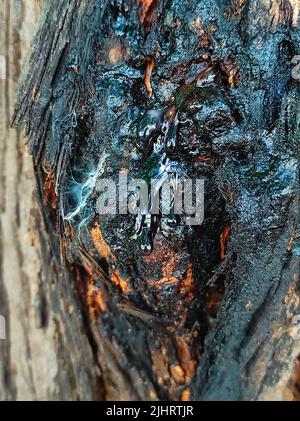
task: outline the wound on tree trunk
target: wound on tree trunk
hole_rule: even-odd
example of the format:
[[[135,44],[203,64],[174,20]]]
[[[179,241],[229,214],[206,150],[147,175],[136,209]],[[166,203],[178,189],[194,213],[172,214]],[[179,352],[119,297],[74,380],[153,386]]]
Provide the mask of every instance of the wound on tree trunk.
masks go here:
[[[64,274],[56,281],[66,286],[65,304],[74,299],[78,310],[73,318],[81,321],[93,353],[95,367],[101,379],[95,386],[95,396],[105,399],[176,400],[257,400],[297,398],[292,374],[294,364],[300,354],[299,303],[299,141],[300,130],[299,80],[292,78],[293,57],[300,54],[299,6],[297,0],[256,1],[252,0],[133,0],[73,1],[55,0],[45,6],[43,22],[35,38],[28,74],[20,93],[14,117],[15,126],[24,128],[33,157],[42,208],[57,273]],[[147,208],[137,214],[100,215],[99,211],[100,181],[106,178],[118,182],[120,173],[129,179],[164,180],[165,176],[204,180],[204,219],[202,225],[188,226],[170,210],[169,214],[149,215]]]

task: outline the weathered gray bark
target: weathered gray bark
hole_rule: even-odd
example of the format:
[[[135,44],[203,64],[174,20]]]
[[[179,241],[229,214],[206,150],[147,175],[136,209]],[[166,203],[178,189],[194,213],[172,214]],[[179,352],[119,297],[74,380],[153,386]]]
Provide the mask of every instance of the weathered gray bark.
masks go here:
[[[25,129],[33,155],[42,208],[56,272],[61,274],[47,298],[48,307],[67,336],[61,335],[60,340],[73,363],[74,382],[70,389],[81,398],[91,398],[96,383],[95,364],[101,374],[99,396],[108,399],[138,399],[257,400],[295,398],[288,383],[295,360],[300,353],[300,337],[298,323],[299,303],[299,81],[292,79],[292,58],[299,53],[298,2],[290,0],[258,2],[253,0],[223,1],[69,1],[55,0],[49,5],[32,53],[31,66],[16,109],[15,123]],[[103,175],[115,177],[120,169],[130,169],[136,175],[143,171],[132,159],[133,145],[142,150],[147,163],[146,139],[138,139],[136,127],[146,110],[160,110],[165,117],[174,109],[180,117],[175,149],[167,152],[190,177],[204,176],[206,181],[205,223],[178,241],[176,227],[167,240],[158,231],[151,256],[144,256],[128,236],[117,236],[117,226],[130,231],[132,221],[100,218],[95,211],[96,187],[74,218],[63,218],[72,215],[70,201],[79,198],[69,192],[76,185],[80,190],[106,152],[109,156]],[[79,379],[78,365],[83,357],[78,348],[77,331],[83,332],[81,352],[89,354],[92,346],[94,360],[88,355],[84,370],[85,379]],[[75,398],[62,392],[65,376],[59,380],[61,397]],[[50,289],[50,282],[45,280],[42,287]],[[71,304],[73,317],[66,316]],[[70,369],[59,371],[68,376]]]
[[[50,243],[39,205],[36,179],[33,168],[33,162],[25,147],[24,139],[19,131],[10,128],[19,78],[39,13],[39,1],[23,0],[6,0],[1,2],[0,14],[1,20],[1,36],[0,53],[6,57],[6,80],[0,80],[1,97],[0,110],[1,119],[0,167],[0,313],[6,320],[6,340],[0,340],[0,400],[55,400],[96,399],[100,397],[102,392],[98,369],[81,320],[77,315],[75,302],[62,297],[71,297],[70,286],[61,282],[62,272],[56,267],[54,259],[50,252]]]

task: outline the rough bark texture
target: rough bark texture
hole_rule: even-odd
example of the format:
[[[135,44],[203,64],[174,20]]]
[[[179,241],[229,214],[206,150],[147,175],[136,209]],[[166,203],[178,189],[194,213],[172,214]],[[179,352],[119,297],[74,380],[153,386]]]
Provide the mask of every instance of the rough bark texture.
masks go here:
[[[99,382],[99,371],[95,365],[92,351],[81,321],[77,314],[75,301],[62,297],[72,297],[69,285],[62,282],[62,272],[56,265],[50,251],[50,241],[39,205],[36,179],[33,168],[32,157],[26,152],[24,140],[19,131],[10,128],[11,117],[13,113],[18,81],[24,61],[25,55],[32,37],[40,7],[38,1],[7,0],[1,3],[1,36],[0,53],[6,57],[6,80],[0,80],[1,97],[0,110],[1,118],[0,169],[0,217],[0,314],[6,318],[6,341],[0,340],[0,400],[52,400],[98,399],[102,392]]]
[[[111,0],[68,1],[56,0],[45,8],[45,15],[33,49],[28,76],[22,89],[14,119],[17,126],[25,128],[34,162],[41,206],[48,235],[43,244],[51,244],[51,259],[41,263],[50,272],[40,281],[44,299],[40,301],[42,336],[54,323],[60,348],[56,350],[58,376],[55,380],[58,398],[82,398],[133,399],[257,400],[295,398],[290,379],[294,362],[300,353],[299,296],[299,81],[292,78],[292,57],[300,53],[299,2],[290,0],[259,1]],[[170,162],[170,173],[205,178],[205,219],[201,227],[182,228],[179,221],[169,227],[164,219],[143,228],[138,242],[133,238],[135,219],[126,215],[110,218],[97,215],[98,182],[102,177],[118,178],[119,171],[145,178],[155,174],[161,162],[151,147],[163,136],[162,121],[166,128],[164,151]],[[14,398],[15,388],[10,349],[5,350],[10,366],[6,389]],[[25,303],[28,312],[33,307]],[[100,372],[101,383],[96,384]]]

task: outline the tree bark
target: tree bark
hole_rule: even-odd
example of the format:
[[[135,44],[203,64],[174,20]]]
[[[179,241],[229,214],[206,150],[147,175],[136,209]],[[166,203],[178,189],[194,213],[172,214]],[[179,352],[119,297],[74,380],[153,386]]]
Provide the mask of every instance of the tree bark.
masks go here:
[[[50,241],[39,205],[36,178],[34,171],[32,158],[28,153],[20,131],[9,128],[14,107],[18,80],[26,61],[24,58],[28,49],[40,11],[39,1],[6,0],[1,8],[1,40],[0,51],[6,58],[6,79],[0,81],[1,95],[1,103],[0,184],[1,211],[0,226],[0,314],[6,318],[6,340],[0,340],[0,400],[57,400],[96,399],[101,395],[101,383],[99,383],[99,371],[94,361],[93,354],[80,319],[76,317],[76,304],[70,300],[63,300],[63,296],[69,296],[69,286],[59,281],[62,276],[50,252]]]
[[[20,281],[20,292],[11,293],[8,274],[2,277],[3,303],[9,322],[9,332],[14,332],[12,315],[20,310],[28,324],[34,308],[38,308],[40,330],[33,331],[33,323],[22,329],[23,345],[33,366],[37,357],[32,354],[30,344],[34,339],[38,350],[47,334],[51,337],[47,360],[54,360],[49,383],[55,388],[36,398],[88,399],[197,400],[245,400],[296,399],[292,369],[300,351],[299,302],[299,80],[292,78],[293,57],[300,54],[299,8],[296,1],[280,0],[261,2],[251,0],[198,2],[189,0],[134,1],[128,0],[55,1],[45,7],[44,17],[35,41],[28,72],[15,110],[14,123],[25,130],[33,158],[42,215],[35,209],[33,222],[38,242],[41,279],[29,281],[33,274]],[[104,177],[116,180],[120,171],[132,177],[149,177],[158,167],[152,147],[163,135],[161,120],[167,127],[167,134],[176,147],[164,145],[171,167],[188,178],[205,178],[205,217],[202,225],[186,231],[177,226],[164,229],[160,218],[159,229],[151,222],[140,245],[131,234],[135,219],[128,216],[105,217],[98,212],[99,180]],[[25,374],[15,374],[13,342],[6,342],[7,371],[0,389],[14,399]],[[33,285],[38,285],[38,303],[33,307]],[[11,248],[0,247],[15,253],[19,246],[14,243]],[[28,295],[18,307],[23,291]],[[34,373],[24,361],[24,370]],[[9,232],[7,238],[16,238]]]

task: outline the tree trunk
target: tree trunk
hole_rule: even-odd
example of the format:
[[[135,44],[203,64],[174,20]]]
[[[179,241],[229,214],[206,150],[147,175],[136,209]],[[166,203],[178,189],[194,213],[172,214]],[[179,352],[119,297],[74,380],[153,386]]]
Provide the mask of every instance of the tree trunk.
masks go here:
[[[11,183],[5,183],[4,199],[14,190],[14,197],[2,211],[1,230],[10,243],[2,243],[1,307],[8,321],[9,340],[3,343],[6,360],[0,390],[4,397],[80,399],[205,400],[240,400],[297,399],[297,375],[291,371],[300,351],[299,304],[299,81],[293,68],[293,57],[300,54],[299,8],[297,0],[254,1],[128,0],[54,1],[46,5],[14,116],[16,126],[25,130],[33,157],[41,212],[35,207],[30,216],[30,237],[34,239],[29,253],[22,236],[29,233],[19,206],[23,203],[25,216],[31,206],[23,197],[30,183],[20,180],[20,164],[15,168]],[[129,177],[147,179],[167,175],[205,180],[205,216],[201,226],[186,227],[182,218],[150,217],[147,223],[143,215],[101,215],[99,209],[102,179],[117,181],[120,173]],[[13,162],[23,162],[23,155],[14,151]],[[1,175],[8,179],[10,173],[5,165]],[[10,275],[12,260],[18,275]],[[46,340],[47,349],[41,359],[42,347]],[[32,266],[21,262],[28,258],[33,260]],[[33,390],[21,388],[24,380]],[[17,356],[21,348],[23,353],[20,362]]]
[[[95,364],[93,354],[84,330],[81,319],[76,317],[76,304],[70,300],[63,300],[63,296],[71,296],[70,287],[59,280],[62,276],[57,268],[49,248],[50,242],[37,198],[36,177],[34,172],[32,158],[27,152],[20,132],[9,128],[14,106],[18,79],[24,64],[24,57],[32,37],[40,6],[38,1],[5,0],[1,9],[1,35],[0,54],[5,53],[6,65],[6,79],[0,81],[1,95],[1,121],[0,166],[1,181],[0,186],[1,209],[0,230],[0,313],[6,319],[6,340],[0,340],[0,400],[57,400],[94,399],[102,395],[99,379],[99,370]]]

